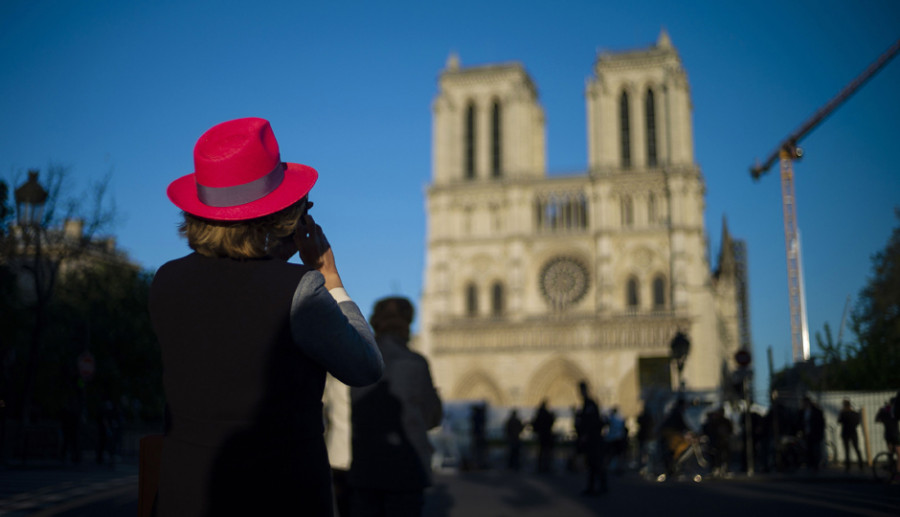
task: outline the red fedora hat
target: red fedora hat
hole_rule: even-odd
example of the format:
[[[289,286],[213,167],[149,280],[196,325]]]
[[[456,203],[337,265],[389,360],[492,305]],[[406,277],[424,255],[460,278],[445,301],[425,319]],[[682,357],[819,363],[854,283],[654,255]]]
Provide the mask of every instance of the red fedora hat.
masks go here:
[[[281,162],[279,147],[269,122],[260,118],[244,118],[224,122],[211,128],[200,137],[194,149],[194,173],[178,178],[169,185],[167,195],[172,202],[187,213],[207,219],[231,221],[250,219],[272,214],[289,206],[304,197],[311,189],[318,177],[317,171],[305,165]]]

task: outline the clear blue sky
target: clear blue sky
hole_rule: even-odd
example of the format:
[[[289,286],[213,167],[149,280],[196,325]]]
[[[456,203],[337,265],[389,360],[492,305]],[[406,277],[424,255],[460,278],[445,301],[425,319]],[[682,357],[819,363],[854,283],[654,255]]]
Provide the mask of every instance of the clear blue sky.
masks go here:
[[[164,196],[169,181],[192,170],[192,147],[201,133],[219,121],[248,116],[269,118],[281,145],[283,159],[313,165],[322,175],[310,197],[317,203],[314,212],[332,242],[348,290],[367,314],[378,296],[399,293],[418,300],[422,285],[425,233],[424,190],[431,177],[431,103],[437,91],[436,80],[451,50],[459,54],[464,65],[519,60],[535,79],[546,114],[550,172],[583,171],[586,161],[584,86],[598,49],[618,50],[648,47],[666,27],[684,62],[692,89],[696,159],[707,181],[706,222],[714,262],[724,216],[733,235],[748,244],[752,330],[759,381],[766,379],[765,349],[773,346],[776,368],[790,361],[790,336],[780,193],[777,171],[754,183],[747,170],[900,37],[900,1],[721,1],[552,2],[414,1],[354,2],[238,1],[3,1],[0,6],[0,177],[9,180],[27,169],[56,163],[70,166],[73,192],[80,192],[109,171],[120,219],[111,231],[134,260],[151,270],[188,250],[175,233],[180,212]],[[892,212],[900,202],[900,123],[900,61],[896,59],[801,144],[807,156],[795,166],[798,214],[802,237],[810,330],[815,333],[828,321],[836,333],[848,294],[855,298],[871,271],[871,255],[883,247],[897,222]]]

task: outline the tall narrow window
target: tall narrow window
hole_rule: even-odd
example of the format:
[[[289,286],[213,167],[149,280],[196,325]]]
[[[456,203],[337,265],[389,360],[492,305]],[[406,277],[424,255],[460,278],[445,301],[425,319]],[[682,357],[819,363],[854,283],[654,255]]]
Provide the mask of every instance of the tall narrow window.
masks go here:
[[[478,313],[478,299],[477,286],[473,283],[469,283],[466,288],[466,314],[471,317],[472,316],[476,316]]]
[[[655,194],[651,192],[648,197],[648,220],[649,224],[654,225],[657,221],[657,205],[656,198]]]
[[[578,224],[580,228],[587,228],[587,200],[583,194],[578,197],[579,208],[578,213]]]
[[[655,277],[653,281],[653,304],[655,309],[661,309],[665,307],[665,278],[660,274]]]
[[[623,91],[621,96],[619,105],[620,117],[620,130],[621,152],[621,163],[623,169],[631,168],[630,122],[629,117],[629,101],[627,92]]]
[[[501,124],[501,107],[499,101],[495,100],[492,107],[492,112],[491,141],[492,147],[491,152],[492,160],[491,164],[492,176],[496,178],[501,176],[502,172],[501,165],[502,167]]]
[[[502,316],[504,309],[504,300],[503,285],[499,282],[495,282],[492,287],[492,314],[495,316]]]
[[[470,102],[466,109],[465,122],[465,151],[465,165],[465,175],[466,179],[475,179],[475,143],[476,139],[475,130],[476,125],[475,108],[474,103]]]
[[[621,204],[621,212],[622,226],[629,227],[633,225],[634,218],[633,215],[633,203],[631,197],[626,195],[622,197]]]
[[[637,309],[639,305],[638,280],[634,277],[630,277],[627,282],[626,291],[626,304],[629,309]]]
[[[658,161],[657,154],[656,128],[654,95],[652,90],[648,88],[645,99],[645,109],[647,137],[647,158],[648,166],[652,167],[656,167]]]

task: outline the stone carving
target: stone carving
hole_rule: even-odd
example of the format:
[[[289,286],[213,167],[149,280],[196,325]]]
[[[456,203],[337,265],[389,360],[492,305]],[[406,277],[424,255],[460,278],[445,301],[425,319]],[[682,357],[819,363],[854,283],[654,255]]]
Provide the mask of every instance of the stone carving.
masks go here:
[[[552,307],[559,309],[563,309],[579,301],[586,293],[589,283],[588,271],[578,260],[568,257],[558,257],[550,260],[544,267],[539,280],[543,296]]]

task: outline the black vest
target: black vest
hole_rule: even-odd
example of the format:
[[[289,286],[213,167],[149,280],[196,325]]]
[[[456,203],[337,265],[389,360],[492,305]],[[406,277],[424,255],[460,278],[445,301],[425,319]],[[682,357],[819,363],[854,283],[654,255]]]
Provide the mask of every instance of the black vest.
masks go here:
[[[238,260],[205,257],[195,253],[163,265],[155,276],[150,295],[151,318],[162,349],[165,391],[170,416],[164,445],[160,495],[161,514],[213,514],[254,506],[256,512],[261,499],[276,503],[282,496],[276,492],[290,487],[295,498],[298,484],[326,493],[310,493],[323,504],[331,505],[327,458],[324,449],[321,401],[326,371],[306,357],[293,341],[289,320],[292,298],[299,281],[309,268],[272,259]]]

